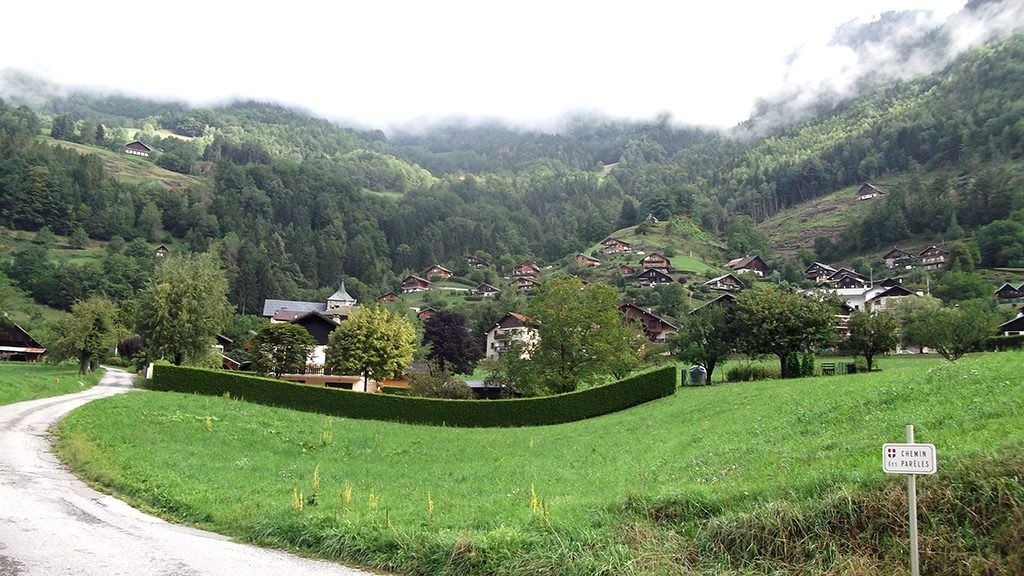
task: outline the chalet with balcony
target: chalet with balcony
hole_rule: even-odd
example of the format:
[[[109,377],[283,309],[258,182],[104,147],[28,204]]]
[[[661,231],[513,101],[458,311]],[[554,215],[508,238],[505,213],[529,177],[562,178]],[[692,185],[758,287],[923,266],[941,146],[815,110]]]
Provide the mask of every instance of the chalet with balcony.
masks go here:
[[[629,277],[636,273],[635,268],[629,266],[624,264],[619,266],[619,271],[621,275]]]
[[[480,283],[474,290],[474,294],[484,297],[492,297],[497,295],[501,290],[494,286],[487,283]]]
[[[653,313],[650,309],[645,309],[633,303],[624,303],[619,306],[619,310],[622,315],[631,321],[638,322],[649,339],[655,342],[665,342],[678,332],[678,327],[657,315]]]
[[[424,270],[423,277],[428,279],[433,278],[449,279],[453,275],[452,271],[439,265],[436,264]]]
[[[832,274],[836,272],[836,269],[826,264],[818,262],[814,262],[805,270],[804,275],[806,279],[814,281],[817,283],[827,280]]]
[[[489,263],[482,259],[478,258],[474,256],[468,256],[467,259],[467,263],[471,268],[478,269],[484,269],[488,267]]]
[[[535,279],[540,277],[541,271],[540,267],[533,261],[522,261],[513,268],[513,276],[527,277],[531,277]]]
[[[437,312],[437,310],[431,307],[427,307],[418,311],[416,314],[417,319],[421,322],[424,322],[435,315]]]
[[[944,268],[947,259],[949,255],[948,251],[942,249],[932,245],[921,252],[919,256],[922,266],[927,270],[934,270]]]
[[[432,282],[424,278],[415,275],[411,275],[402,280],[402,288],[401,290],[403,294],[427,291],[432,288]]]
[[[153,152],[152,148],[139,140],[136,140],[125,145],[123,148],[124,153],[131,155],[143,157],[149,157]]]
[[[601,241],[602,246],[601,251],[604,254],[610,255],[628,253],[632,251],[630,243],[612,237],[608,237]]]
[[[731,269],[738,273],[749,272],[754,274],[761,279],[769,274],[769,268],[765,261],[758,255],[753,256],[747,256],[733,259],[726,263],[726,267]]]
[[[530,320],[525,316],[511,311],[502,318],[487,332],[485,358],[490,359],[495,359],[508,350],[515,342],[522,342],[527,348],[524,352],[524,357],[528,357],[529,348],[539,342],[539,335],[536,329],[529,326]]]
[[[581,253],[577,253],[575,257],[575,261],[578,265],[586,267],[597,267],[602,262],[598,259]]]
[[[541,283],[531,276],[518,276],[512,279],[512,284],[516,290],[525,291],[531,291],[540,287]]]
[[[744,286],[742,282],[732,274],[726,274],[711,279],[703,284],[712,290],[728,292],[733,292],[741,290]]]
[[[903,268],[907,266],[913,266],[916,262],[916,256],[898,248],[895,247],[881,257],[887,269]]]
[[[667,271],[671,268],[671,264],[668,258],[659,252],[653,252],[645,256],[640,262],[641,267],[643,270],[656,269]]]
[[[396,302],[401,298],[395,293],[390,291],[382,295],[377,298],[377,302],[383,303]]]
[[[669,284],[674,281],[672,277],[664,271],[656,268],[644,270],[636,274],[631,278],[636,281],[638,285],[650,287],[660,284]]]
[[[995,292],[995,297],[999,303],[1007,303],[1024,302],[1024,282],[1021,282],[1019,286],[1015,286],[1010,283],[1006,283]]]

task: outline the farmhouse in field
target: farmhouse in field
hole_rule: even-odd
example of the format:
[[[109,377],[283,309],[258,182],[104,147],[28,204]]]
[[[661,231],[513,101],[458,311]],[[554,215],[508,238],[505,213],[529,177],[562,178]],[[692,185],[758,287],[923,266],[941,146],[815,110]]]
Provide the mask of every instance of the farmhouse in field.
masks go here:
[[[868,182],[867,182],[862,185],[858,191],[857,200],[862,201],[869,200],[885,194],[885,190]]]
[[[748,256],[733,259],[726,263],[726,267],[731,269],[737,273],[750,272],[761,278],[767,276],[769,272],[769,268],[766,262],[758,255]]]
[[[402,288],[401,290],[403,294],[419,292],[430,290],[432,283],[427,279],[414,275],[410,275],[402,280]]]
[[[586,267],[594,267],[600,265],[601,261],[599,259],[586,255],[582,253],[577,253],[575,257],[575,262],[580,265]]]
[[[151,147],[139,140],[136,140],[125,145],[123,148],[124,153],[137,156],[145,157],[149,157],[153,151]]]
[[[732,274],[726,274],[711,279],[703,284],[712,290],[730,292],[741,290],[744,286],[742,282]]]
[[[423,277],[428,279],[438,277],[444,279],[450,278],[453,274],[451,270],[435,264],[424,271]]]
[[[671,267],[670,260],[659,252],[653,252],[645,256],[640,262],[642,270],[654,269],[669,270]]]
[[[33,362],[41,360],[47,350],[20,326],[3,318],[0,322],[0,360]]]
[[[629,253],[631,250],[631,245],[624,241],[612,237],[608,237],[601,241],[602,246],[601,251],[602,253],[611,255],[612,254]]]
[[[1007,303],[1020,302],[1024,301],[1024,282],[1021,282],[1019,286],[1014,286],[1010,283],[1006,283],[995,292],[995,297],[999,303]]]
[[[652,268],[650,269],[644,270],[634,275],[633,278],[640,286],[652,287],[658,284],[668,284],[673,282],[673,278],[662,269]]]

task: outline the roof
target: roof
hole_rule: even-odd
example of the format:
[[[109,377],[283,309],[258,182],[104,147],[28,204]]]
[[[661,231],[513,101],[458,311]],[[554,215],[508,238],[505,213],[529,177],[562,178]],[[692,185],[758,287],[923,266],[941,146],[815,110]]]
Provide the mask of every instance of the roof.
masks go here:
[[[477,286],[476,290],[479,292],[500,292],[500,290],[494,286],[487,283],[482,283]]]
[[[931,245],[920,253],[919,252],[919,256],[924,254],[932,250],[933,250],[944,253],[944,254],[948,254],[948,251],[945,250],[937,247],[938,246],[932,245]]]
[[[742,286],[743,284],[737,277],[730,273],[731,274],[725,274],[711,279],[704,283],[706,285],[713,284],[718,282],[727,278],[731,278],[737,283]]]
[[[356,299],[347,293],[345,286],[345,282],[343,280],[338,290],[327,299],[329,301],[333,301],[335,300],[345,302],[350,302],[355,303]]]
[[[285,310],[306,312],[311,310],[326,311],[326,304],[322,302],[312,302],[266,299],[264,305],[262,316],[267,317],[272,317],[279,310]]]
[[[125,147],[133,145],[139,145],[145,148],[149,151],[152,151],[152,147],[139,140],[135,140],[131,142],[130,142],[125,145]]]
[[[729,268],[734,269],[742,269],[747,267],[755,261],[760,261],[763,266],[767,264],[757,255],[752,256],[746,256],[730,260],[726,265]]]
[[[419,276],[413,275],[409,275],[404,278],[402,282],[404,284],[412,280],[416,281],[418,283],[433,284],[428,280]]]
[[[1000,325],[997,329],[1001,332],[1012,330],[1017,331],[1024,330],[1024,315],[1018,315],[1018,316]]]
[[[615,244],[619,244],[627,246],[629,245],[629,243],[619,239],[610,236],[601,241],[601,245]]]
[[[826,271],[835,273],[836,269],[826,264],[815,261],[805,269],[805,273],[811,271],[813,268],[818,267]]]
[[[872,301],[888,297],[897,297],[914,295],[914,293],[901,286],[892,286],[870,298],[869,301]]]
[[[689,314],[692,314],[701,309],[712,304],[716,304],[717,303],[721,304],[734,303],[736,302],[736,297],[730,293],[724,293],[716,298],[697,307],[690,311]]]
[[[306,321],[316,318],[335,326],[338,324],[324,313],[317,310],[311,310],[297,315],[297,316],[290,320],[291,323],[298,323]]]
[[[880,194],[886,194],[885,190],[869,182],[865,182],[858,190],[858,194],[863,194],[866,192]]]
[[[436,264],[427,268],[424,273],[426,275],[432,270],[438,270],[444,273],[451,274],[453,273],[446,268],[442,266]]]
[[[673,330],[678,330],[678,327],[659,316],[651,312],[632,302],[626,302],[619,306],[620,311],[623,311],[628,308],[632,308],[638,310],[643,315],[648,318],[656,321]]]
[[[881,257],[884,259],[890,257],[891,254],[894,257],[899,257],[900,255],[913,256],[909,253],[894,246],[893,248]]]

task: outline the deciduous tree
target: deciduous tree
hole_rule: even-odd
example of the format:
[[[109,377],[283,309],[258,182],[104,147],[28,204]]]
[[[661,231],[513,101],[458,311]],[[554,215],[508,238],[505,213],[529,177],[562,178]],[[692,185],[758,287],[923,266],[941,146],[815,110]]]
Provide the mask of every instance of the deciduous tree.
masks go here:
[[[273,323],[263,325],[252,339],[252,348],[250,353],[253,361],[253,368],[260,373],[272,372],[277,377],[284,373],[293,372],[303,367],[316,346],[316,342],[309,332],[301,326],[288,323]]]
[[[156,358],[169,358],[178,366],[188,359],[199,359],[208,349],[230,313],[227,297],[227,279],[212,254],[167,255],[155,271],[153,281],[140,293],[136,322],[137,329],[150,356]]]
[[[704,306],[683,318],[678,331],[672,341],[672,352],[675,357],[685,362],[702,366],[706,371],[708,383],[712,382],[712,377],[717,364],[725,360],[730,352],[735,348],[736,334],[732,324],[734,317],[723,305],[714,303]]]
[[[999,316],[991,309],[991,303],[980,300],[972,300],[955,306],[939,308],[925,313],[919,313],[912,316],[908,330],[919,344],[933,348],[949,361],[956,361],[968,352],[979,350],[988,338],[994,335],[1000,320]]]
[[[118,310],[116,305],[110,300],[101,296],[95,296],[87,300],[77,302],[72,306],[70,315],[63,318],[60,325],[57,349],[66,356],[74,357],[79,361],[79,374],[88,374],[96,367],[103,355],[115,346],[122,331],[117,321]]]
[[[899,322],[894,314],[883,311],[874,314],[867,312],[856,312],[852,314],[848,322],[849,332],[849,344],[858,353],[865,357],[868,370],[873,370],[873,357],[879,354],[883,354],[895,348],[899,343]]]
[[[472,373],[478,360],[483,356],[479,341],[468,329],[465,315],[441,309],[423,323],[423,343],[431,346],[427,357],[436,362],[442,371],[447,370],[457,374],[468,374]]]
[[[775,354],[780,360],[780,372],[784,378],[791,377],[800,371],[786,364],[791,354],[833,344],[836,339],[836,308],[830,301],[819,301],[801,294],[773,287],[760,290],[747,290],[737,298],[737,326],[741,335],[740,348],[752,354]]]
[[[379,306],[361,307],[329,335],[326,357],[326,366],[336,373],[358,374],[367,379],[379,380],[400,375],[412,360],[415,349],[416,333],[408,320],[398,314]]]

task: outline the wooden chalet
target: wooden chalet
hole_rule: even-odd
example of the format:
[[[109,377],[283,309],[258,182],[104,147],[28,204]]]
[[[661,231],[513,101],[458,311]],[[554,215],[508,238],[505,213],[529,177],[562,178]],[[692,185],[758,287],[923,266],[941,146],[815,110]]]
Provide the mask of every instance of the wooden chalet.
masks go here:
[[[857,274],[847,274],[845,273],[835,279],[829,279],[831,284],[838,288],[866,288],[869,282]]]
[[[654,252],[647,255],[639,262],[643,270],[654,269],[669,270],[671,267],[670,260],[659,252]]]
[[[290,320],[289,322],[303,327],[313,338],[316,342],[316,346],[308,359],[308,364],[315,366],[324,366],[325,360],[326,348],[329,336],[338,326],[338,322],[320,311],[314,310],[304,313]]]
[[[41,360],[47,350],[20,326],[3,318],[0,327],[0,360],[30,362],[35,362]]]
[[[945,263],[949,253],[945,250],[933,245],[922,251],[919,255],[922,265],[927,270],[933,270],[945,268]]]
[[[515,276],[539,278],[541,271],[540,267],[533,261],[525,261],[516,265],[513,269],[513,275]]]
[[[878,286],[887,287],[885,288],[896,286],[901,286],[903,281],[899,278],[888,278],[877,283]]]
[[[998,332],[1004,336],[1013,336],[1024,335],[1024,313],[1020,313],[1016,318],[1004,323],[998,327]]]
[[[512,279],[513,286],[518,290],[525,291],[531,291],[541,286],[541,283],[534,278],[536,277],[526,276],[518,276]]]
[[[402,294],[426,291],[431,290],[432,284],[429,280],[415,275],[411,275],[402,280]]]
[[[624,241],[612,237],[608,237],[601,241],[601,252],[605,254],[614,254],[627,253],[631,252],[631,245]]]
[[[422,276],[428,279],[438,277],[444,279],[450,278],[453,274],[451,270],[435,264],[425,270]]]
[[[733,259],[726,263],[726,267],[731,269],[738,273],[751,272],[761,279],[769,274],[769,268],[765,261],[758,255],[748,256]]]
[[[377,299],[377,301],[382,303],[385,302],[394,302],[399,300],[401,298],[396,294],[392,290],[381,295]]]
[[[818,262],[813,262],[804,272],[805,278],[816,282],[820,282],[829,279],[827,278],[837,271],[836,269],[826,264]]]
[[[650,311],[630,302],[621,304],[619,308],[620,313],[626,318],[632,321],[639,322],[645,334],[651,340],[655,342],[664,342],[669,338],[678,332],[678,327]]]
[[[624,264],[619,266],[619,272],[624,276],[632,276],[636,271],[634,268]]]
[[[699,310],[708,306],[715,305],[725,306],[729,314],[734,316],[736,303],[736,297],[732,294],[727,292],[720,295],[714,299],[690,311],[688,314],[691,315],[695,313]]]
[[[1006,283],[995,292],[995,297],[999,303],[1012,303],[1024,301],[1024,281],[1018,286],[1014,287],[1011,283]]]
[[[487,283],[481,283],[474,289],[474,293],[485,298],[494,296],[501,292],[501,290],[494,286]]]
[[[668,284],[674,281],[672,277],[664,271],[656,268],[644,270],[631,277],[641,286],[646,286],[650,287],[659,284]]]
[[[123,148],[124,153],[142,157],[149,157],[153,152],[152,148],[139,140],[135,140],[125,145]]]
[[[704,285],[709,287],[711,290],[732,292],[741,290],[744,286],[742,282],[732,274],[726,274],[711,279],[704,283]]]
[[[887,269],[901,268],[909,265],[913,265],[916,261],[916,256],[895,247],[881,257],[885,263]]]
[[[582,253],[577,253],[575,257],[575,262],[581,266],[590,267],[594,267],[600,265],[601,261],[599,259],[586,255]]]
[[[437,310],[431,307],[430,307],[419,310],[416,315],[416,316],[419,321],[424,322],[436,314]]]
[[[468,264],[471,268],[478,269],[483,269],[488,267],[489,263],[481,259],[474,256],[470,256],[466,259]]]
[[[167,255],[170,251],[168,247],[164,244],[160,244],[154,251],[154,255],[157,257],[163,257]]]
[[[865,182],[859,189],[857,195],[857,201],[863,201],[873,199],[880,195],[884,195],[887,191],[869,182]]]
[[[907,297],[916,296],[916,294],[901,286],[893,286],[875,294],[867,299],[865,309],[869,311],[879,311],[892,309],[898,301]]]

